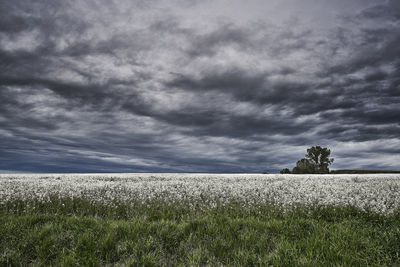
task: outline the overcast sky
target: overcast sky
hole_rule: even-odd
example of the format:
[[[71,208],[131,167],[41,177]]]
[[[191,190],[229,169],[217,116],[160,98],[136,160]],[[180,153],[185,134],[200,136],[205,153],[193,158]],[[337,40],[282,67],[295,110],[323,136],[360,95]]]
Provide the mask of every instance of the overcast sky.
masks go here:
[[[400,169],[400,1],[368,0],[217,0],[57,1],[2,0],[0,4],[0,171],[45,172],[276,172],[285,167],[293,167],[310,146],[317,145],[330,148],[335,161],[330,169]]]

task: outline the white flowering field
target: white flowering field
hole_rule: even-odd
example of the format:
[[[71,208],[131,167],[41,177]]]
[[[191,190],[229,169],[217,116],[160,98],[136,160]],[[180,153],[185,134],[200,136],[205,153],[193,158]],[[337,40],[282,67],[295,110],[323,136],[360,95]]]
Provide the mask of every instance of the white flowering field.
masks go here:
[[[0,174],[0,205],[20,200],[25,201],[33,200],[41,202],[51,201],[54,196],[61,198],[84,198],[96,203],[110,204],[116,201],[128,204],[143,203],[155,200],[171,204],[178,203],[186,203],[190,206],[203,207],[215,207],[234,202],[244,206],[257,207],[257,205],[273,204],[280,207],[287,208],[298,206],[313,206],[317,205],[350,206],[383,214],[389,214],[399,209],[400,205],[400,174],[342,175],[296,175],[232,174]]]

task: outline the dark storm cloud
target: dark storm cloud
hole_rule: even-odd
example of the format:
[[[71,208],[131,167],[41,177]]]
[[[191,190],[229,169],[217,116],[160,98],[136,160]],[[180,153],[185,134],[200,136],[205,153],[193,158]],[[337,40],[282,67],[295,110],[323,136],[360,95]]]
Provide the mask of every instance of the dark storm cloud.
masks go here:
[[[332,85],[324,82],[320,83],[311,81],[307,82],[298,82],[281,80],[277,81],[268,81],[268,73],[262,73],[257,75],[241,70],[229,70],[222,73],[205,73],[201,78],[189,77],[179,75],[171,81],[167,83],[167,86],[182,88],[184,90],[191,90],[199,92],[212,91],[222,92],[232,95],[236,100],[252,102],[259,105],[272,104],[279,108],[283,106],[291,107],[296,109],[295,113],[298,115],[304,115],[313,114],[324,110],[345,108],[349,108],[357,106],[357,102],[351,99],[341,100],[335,98],[343,96],[343,90],[330,90]],[[328,87],[328,93],[322,90]]]
[[[245,48],[251,45],[250,39],[252,32],[248,29],[244,29],[235,27],[231,25],[221,25],[218,29],[212,32],[203,35],[193,36],[191,42],[191,46],[187,53],[192,56],[196,57],[201,56],[213,56],[217,51],[220,47],[224,47],[228,45],[236,45],[241,48]]]
[[[274,1],[267,3],[255,1],[247,6],[238,2],[226,7],[217,1],[108,1],[100,2],[78,1],[5,1],[0,6],[0,170],[65,172],[84,171],[125,172],[129,171],[246,172],[275,171],[294,164],[310,145],[330,146],[337,157],[334,167],[366,167],[399,168],[398,150],[392,148],[399,144],[400,119],[400,7],[397,1],[373,1],[327,2],[329,9],[304,1],[305,8],[290,0],[286,0],[288,9],[282,9],[282,2]],[[362,153],[365,157],[361,162],[356,153]]]
[[[382,4],[378,4],[372,7],[364,9],[361,13],[361,16],[365,18],[374,19],[380,18],[387,19],[399,20],[400,18],[400,4],[398,1],[394,0],[388,0],[390,1],[386,1],[386,3]]]

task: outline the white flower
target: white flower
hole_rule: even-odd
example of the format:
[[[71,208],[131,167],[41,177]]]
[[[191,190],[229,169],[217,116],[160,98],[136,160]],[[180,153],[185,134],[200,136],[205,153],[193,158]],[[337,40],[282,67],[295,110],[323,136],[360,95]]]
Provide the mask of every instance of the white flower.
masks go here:
[[[289,175],[233,174],[48,174],[44,175],[34,174],[0,174],[0,204],[10,201],[35,199],[43,202],[50,201],[50,196],[73,198],[86,198],[95,203],[102,202],[109,205],[115,200],[131,203],[133,202],[144,203],[149,200],[160,199],[171,204],[182,201],[197,202],[193,206],[213,207],[219,205],[225,205],[231,201],[240,202],[244,206],[256,206],[268,203],[273,203],[282,207],[288,207],[298,205],[352,205],[362,209],[369,208],[380,213],[390,213],[400,208],[400,174],[341,175]]]

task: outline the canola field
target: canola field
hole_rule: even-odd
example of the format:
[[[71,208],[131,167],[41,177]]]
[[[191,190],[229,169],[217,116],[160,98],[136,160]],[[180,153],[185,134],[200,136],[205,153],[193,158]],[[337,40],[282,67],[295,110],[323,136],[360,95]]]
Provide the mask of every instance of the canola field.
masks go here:
[[[400,174],[344,175],[187,174],[137,174],[0,174],[0,266],[400,266]]]
[[[336,206],[344,207],[348,206],[355,207],[361,210],[383,214],[391,214],[400,208],[400,174],[331,175],[233,174],[146,174],[137,173],[135,174],[0,174],[0,205],[6,205],[15,201],[24,202],[46,203],[58,199],[84,199],[94,204],[111,205],[117,203],[127,205],[141,205],[156,201],[167,205],[184,204],[190,208],[205,209],[228,205],[234,203],[243,207],[256,208],[267,204],[287,210],[293,207]]]

